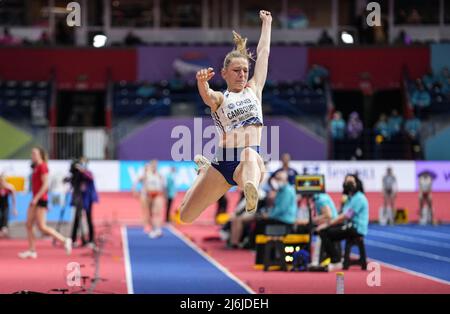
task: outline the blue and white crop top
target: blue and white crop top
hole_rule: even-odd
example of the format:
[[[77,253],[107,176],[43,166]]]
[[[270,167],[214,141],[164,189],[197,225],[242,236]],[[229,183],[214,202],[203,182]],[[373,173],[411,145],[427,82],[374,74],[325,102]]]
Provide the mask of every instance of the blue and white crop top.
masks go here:
[[[237,93],[226,91],[224,93],[224,99],[222,103],[215,112],[211,113],[213,120],[220,135],[230,132],[234,129],[249,125],[263,125],[262,109],[261,104],[253,90],[246,86],[241,92]]]

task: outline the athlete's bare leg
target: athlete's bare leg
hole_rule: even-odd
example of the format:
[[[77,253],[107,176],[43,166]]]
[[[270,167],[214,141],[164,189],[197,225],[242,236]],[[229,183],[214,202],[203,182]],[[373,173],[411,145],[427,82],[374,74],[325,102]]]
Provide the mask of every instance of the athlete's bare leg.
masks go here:
[[[181,221],[188,223],[192,222],[210,205],[214,203],[228,191],[232,187],[225,179],[220,172],[213,167],[209,167],[206,169],[200,169],[200,172],[193,185],[186,194],[182,202],[180,216]]]
[[[36,218],[36,214],[37,210],[36,207],[30,206],[29,205],[27,216],[26,226],[28,242],[29,244],[29,250],[34,251],[35,251],[35,237],[33,228]]]
[[[153,230],[158,229],[160,229],[162,224],[162,211],[164,203],[164,198],[160,195],[154,197],[151,206],[151,221],[153,229]]]
[[[245,148],[241,153],[241,159],[240,163],[236,169],[234,173],[233,178],[238,185],[240,189],[244,192],[246,199],[246,210],[250,212],[255,211],[257,206],[258,198],[258,191],[259,185],[262,181],[264,177],[265,168],[264,163],[260,155],[254,150],[250,148]]]

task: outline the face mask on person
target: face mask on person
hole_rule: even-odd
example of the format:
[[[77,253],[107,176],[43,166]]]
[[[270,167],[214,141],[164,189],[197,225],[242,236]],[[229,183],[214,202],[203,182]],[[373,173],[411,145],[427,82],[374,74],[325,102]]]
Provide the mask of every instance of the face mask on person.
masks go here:
[[[287,185],[289,183],[281,180],[272,180],[272,185],[274,189],[275,191],[276,189],[276,191],[281,189]]]
[[[356,191],[356,185],[354,183],[350,182],[345,182],[343,185],[343,193],[347,195],[352,194],[354,194]]]

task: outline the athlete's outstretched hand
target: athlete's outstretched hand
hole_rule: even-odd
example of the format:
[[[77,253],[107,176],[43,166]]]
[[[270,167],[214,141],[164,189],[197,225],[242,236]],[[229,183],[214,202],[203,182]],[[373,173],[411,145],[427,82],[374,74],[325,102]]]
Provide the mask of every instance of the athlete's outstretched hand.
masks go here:
[[[206,82],[210,80],[215,74],[214,69],[210,67],[207,69],[202,69],[197,72],[196,77],[197,81],[202,82]]]
[[[270,12],[269,11],[261,10],[259,13],[259,15],[260,19],[264,22],[270,22],[268,23],[272,22],[272,17]]]

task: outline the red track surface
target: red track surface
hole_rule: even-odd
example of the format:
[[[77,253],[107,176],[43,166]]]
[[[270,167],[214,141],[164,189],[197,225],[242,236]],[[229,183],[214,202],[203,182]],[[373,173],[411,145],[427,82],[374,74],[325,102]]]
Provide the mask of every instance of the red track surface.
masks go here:
[[[249,251],[227,251],[222,242],[204,242],[203,237],[217,234],[216,227],[210,224],[213,219],[215,209],[212,205],[200,217],[195,224],[178,226],[180,230],[191,238],[203,249],[226,268],[257,292],[263,287],[265,293],[335,293],[335,275],[331,273],[303,273],[261,272],[253,269],[254,255]],[[39,256],[37,260],[19,260],[16,253],[26,248],[26,240],[10,240],[0,239],[0,293],[10,293],[21,290],[45,292],[57,288],[67,288],[66,279],[68,262],[77,262],[85,267],[81,268],[82,275],[92,277],[94,273],[94,259],[88,249],[74,249],[72,256],[67,257],[61,247],[55,248],[51,246],[50,240],[40,240],[37,247]],[[104,292],[115,293],[127,293],[125,271],[120,228],[120,224],[135,224],[139,222],[140,213],[139,202],[127,193],[101,193],[101,203],[94,208],[94,219],[99,232],[105,230],[104,223],[111,223],[111,233],[105,234],[106,242],[103,255],[100,260],[100,277],[108,280],[98,282],[95,292],[100,293]],[[355,267],[345,273],[345,288],[347,293],[450,293],[450,286],[425,279],[386,267],[382,267],[381,287],[368,287],[366,283],[367,272],[363,272]],[[450,221],[450,203],[445,193],[435,193],[434,198],[437,219]],[[398,199],[399,207],[409,207],[411,220],[417,220],[417,193],[402,193]],[[371,209],[370,219],[376,220],[381,197],[378,193],[368,193]],[[237,193],[229,193],[229,208],[233,208],[237,201]],[[179,195],[174,203],[174,208],[180,204],[182,195]],[[334,200],[339,200],[339,194],[332,194]]]
[[[22,260],[17,257],[17,253],[27,248],[27,241],[22,239],[12,240],[0,239],[0,293],[12,293],[17,291],[26,290],[46,293],[53,289],[70,289],[68,293],[81,290],[77,287],[71,288],[66,285],[66,276],[71,272],[66,270],[68,263],[75,262],[81,265],[81,276],[94,277],[95,266],[92,251],[86,248],[78,248],[74,249],[71,256],[67,256],[61,246],[54,248],[49,239],[38,240],[37,245],[38,258],[34,260]],[[130,205],[130,200],[122,195],[102,194],[100,204],[94,207],[94,218],[98,234],[106,231],[105,222],[111,224],[110,232],[105,234],[105,244],[99,266],[99,277],[107,280],[97,282],[95,293],[127,293],[120,226],[115,220],[115,216],[124,219],[129,218],[127,209]],[[88,281],[85,288],[92,286]]]
[[[179,226],[180,230],[209,255],[258,293],[263,289],[264,293],[288,293],[292,294],[307,293],[313,294],[322,293],[336,293],[336,273],[298,273],[273,271],[269,272],[254,270],[255,255],[251,251],[243,250],[226,250],[222,242],[204,241],[202,238],[216,234],[217,227],[211,226]],[[445,284],[426,279],[387,267],[381,266],[381,287],[369,287],[366,282],[369,272],[361,271],[356,265],[345,271],[345,293],[383,294],[390,293],[450,293],[450,285]]]

